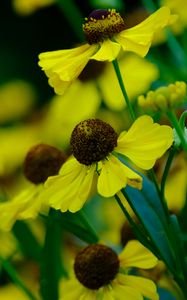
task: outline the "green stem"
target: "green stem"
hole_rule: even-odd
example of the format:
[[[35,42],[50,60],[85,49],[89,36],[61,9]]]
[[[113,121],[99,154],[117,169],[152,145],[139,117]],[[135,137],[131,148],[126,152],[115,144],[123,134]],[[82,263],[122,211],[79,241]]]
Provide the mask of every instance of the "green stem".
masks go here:
[[[148,230],[144,224],[144,221],[139,214],[135,207],[132,203],[128,195],[124,189],[123,188],[122,192],[124,196],[129,204],[131,208],[140,221],[140,222],[142,225],[147,234],[148,238],[149,238],[152,249],[154,249],[153,251],[151,250],[155,255],[157,258],[163,260],[170,271],[173,275],[174,270],[172,266],[170,266],[170,265],[164,257],[160,251],[159,245],[156,243],[155,242]],[[148,248],[150,249],[149,246]]]
[[[126,105],[129,110],[132,120],[135,121],[136,119],[134,111],[130,101],[128,97],[128,95],[126,91],[122,76],[120,70],[117,59],[116,59],[112,61],[115,72],[116,73],[119,84],[124,97]]]
[[[131,227],[135,234],[142,244],[155,254],[157,256],[158,256],[158,252],[153,248],[146,234],[143,230],[139,225],[137,225],[128,212],[122,202],[119,196],[116,193],[115,198],[116,200],[123,213],[127,219]],[[126,193],[125,197],[128,201],[128,196]]]
[[[165,214],[166,220],[167,218],[167,222],[169,225],[170,221],[170,217],[169,212],[166,201],[164,197],[161,192],[161,189],[159,187],[156,176],[153,169],[152,169],[148,171],[150,172],[149,173],[154,184],[156,188],[159,198]]]
[[[1,257],[0,256],[0,261],[3,267],[6,271],[11,279],[15,284],[16,285],[21,289],[22,289],[24,293],[28,296],[28,298],[32,300],[36,300],[36,298],[31,292],[25,285],[19,277],[19,276],[16,271],[11,265],[8,261]]]
[[[88,220],[87,216],[86,215],[83,210],[79,210],[81,211],[77,212],[77,214],[79,217],[82,223],[85,227],[86,228],[90,231],[97,241],[99,241],[99,238],[95,230]]]
[[[165,186],[167,178],[171,165],[172,162],[176,152],[176,148],[173,147],[170,152],[166,163],[164,171],[162,176],[161,183],[161,197],[164,198],[164,194]]]
[[[62,272],[61,259],[61,255],[60,251],[61,247],[61,230],[59,222],[58,212],[52,209],[50,209],[49,215],[47,220],[46,229],[46,234],[41,259],[41,281],[40,290],[43,300],[59,300],[59,293],[58,289],[60,276]]]
[[[181,128],[185,128],[185,124],[187,116],[187,111],[184,111],[180,117],[179,124]]]
[[[183,49],[176,38],[173,34],[171,30],[168,28],[165,29],[165,30],[167,37],[167,43],[168,47],[175,58],[178,66],[179,64],[181,68],[186,68],[187,63],[186,59],[186,55]]]
[[[172,111],[167,111],[167,115],[172,124],[175,129],[177,133],[179,138],[180,138],[181,143],[184,150],[185,151],[187,152],[187,143],[184,136],[184,132],[182,128],[181,128],[179,123],[175,115]]]
[[[82,14],[78,7],[73,0],[57,0],[57,2],[63,13],[67,19],[69,23],[76,35],[79,39],[80,41],[84,41],[85,40],[82,28],[82,25],[84,20],[82,16]]]

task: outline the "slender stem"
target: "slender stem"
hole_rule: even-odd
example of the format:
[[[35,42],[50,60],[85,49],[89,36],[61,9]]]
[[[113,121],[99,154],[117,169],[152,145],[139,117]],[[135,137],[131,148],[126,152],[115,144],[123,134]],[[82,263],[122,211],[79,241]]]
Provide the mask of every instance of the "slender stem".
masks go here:
[[[3,259],[5,258],[0,257],[0,261],[3,267],[6,271],[11,279],[19,288],[23,290],[23,292],[27,295],[29,299],[34,300],[36,300],[36,298],[31,292],[25,285],[21,279],[20,280],[19,276],[16,271],[11,265],[8,260]]]
[[[152,246],[148,237],[146,234],[147,233],[143,231],[140,226],[136,224],[126,209],[121,200],[119,196],[116,193],[115,198],[118,204],[128,221],[134,232],[142,243],[146,247],[152,251],[157,257],[158,255],[158,254]],[[128,198],[128,196],[126,193],[125,197]]]
[[[161,183],[161,196],[163,199],[164,195],[165,186],[167,178],[171,165],[172,162],[176,152],[176,148],[173,147],[170,152],[166,163],[164,171],[162,176]]]
[[[135,121],[136,119],[134,111],[130,101],[128,97],[128,95],[126,91],[122,76],[120,70],[117,59],[116,59],[112,61],[116,75],[117,75],[118,81],[122,92],[125,100],[125,102],[129,110],[132,120]]]
[[[170,217],[169,212],[166,201],[164,197],[165,196],[161,194],[161,191],[157,181],[157,179],[153,169],[151,169],[150,171],[149,169],[149,173],[151,177],[151,179],[152,179],[158,194],[160,201],[164,211],[165,215],[167,219],[168,225],[170,222]]]
[[[87,216],[86,215],[83,210],[79,210],[81,211],[77,212],[77,214],[79,217],[82,223],[93,235],[98,242],[99,240],[99,238],[95,230],[88,220]]]
[[[160,197],[160,190],[157,180],[155,173],[153,169],[150,169],[148,172],[148,173],[150,176],[154,184],[158,194]]]
[[[57,2],[62,11],[63,15],[64,14],[73,30],[80,41],[84,41],[85,40],[82,28],[83,20],[82,14],[79,8],[73,0],[57,0]]]
[[[180,117],[179,124],[181,128],[185,128],[185,124],[187,116],[187,111],[184,111]]]
[[[173,34],[172,31],[168,28],[165,29],[165,30],[167,38],[167,43],[168,47],[175,58],[177,63],[178,64],[179,64],[181,68],[186,68],[187,63],[186,59],[186,55],[183,49],[176,38]]]
[[[175,129],[177,133],[179,138],[180,138],[181,143],[184,150],[185,151],[187,152],[187,141],[185,140],[184,131],[180,126],[180,125],[175,115],[172,111],[167,111],[167,115],[172,124]]]
[[[153,250],[154,251],[150,250],[158,257],[156,258],[163,260],[168,268],[173,275],[174,272],[174,268],[170,265],[162,254],[162,252],[161,252],[158,244],[156,243],[155,242],[150,233],[148,228],[144,225],[144,221],[141,217],[139,213],[136,209],[136,207],[132,204],[131,200],[125,190],[123,188],[122,192],[127,201],[134,212],[136,216],[137,216],[141,223],[147,233],[148,238],[149,236],[151,246]]]
[[[45,240],[41,258],[41,283],[40,290],[43,300],[59,300],[59,290],[58,292],[59,281],[62,269],[61,264],[61,255],[60,251],[61,247],[60,248],[61,240],[61,229],[59,224],[58,211],[50,209],[49,215],[47,220],[47,224]]]

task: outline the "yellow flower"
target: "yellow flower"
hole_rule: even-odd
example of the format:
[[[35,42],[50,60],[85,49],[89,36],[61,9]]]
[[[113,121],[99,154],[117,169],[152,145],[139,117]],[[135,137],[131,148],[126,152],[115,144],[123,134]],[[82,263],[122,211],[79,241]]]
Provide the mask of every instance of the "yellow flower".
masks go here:
[[[52,4],[56,2],[56,0],[26,0],[28,1],[22,0],[13,0],[13,7],[16,12],[21,15],[25,16],[29,15],[33,13],[37,10],[43,7],[45,7]]]
[[[182,81],[178,81],[173,84],[169,84],[168,86],[163,86],[158,88],[154,91],[149,91],[146,96],[146,97],[142,95],[138,97],[138,102],[139,106],[143,108],[143,110],[147,112],[164,111],[181,106],[185,101],[186,99],[186,83]]]
[[[99,244],[90,245],[78,253],[75,259],[74,268],[74,275],[69,280],[65,280],[62,284],[62,299],[69,300],[77,300],[81,299],[90,300],[122,300],[126,299],[131,300],[142,300],[143,296],[148,298],[151,300],[159,300],[155,284],[151,280],[139,276],[129,275],[128,272],[130,268],[135,267],[146,269],[156,266],[157,260],[152,253],[151,253],[137,241],[134,240],[129,242],[119,256],[109,247]]]
[[[24,220],[32,218],[36,218],[39,212],[43,210],[42,207],[43,204],[38,197],[41,191],[42,191],[43,185],[39,184],[41,185],[34,186],[36,185],[31,185],[26,189],[22,191],[10,201],[5,202],[0,204],[0,219],[1,217],[0,229],[4,231],[9,231],[17,220]]]
[[[86,23],[82,26],[88,43],[69,50],[63,50],[41,53],[39,56],[39,63],[49,79],[49,84],[54,88],[56,93],[63,94],[64,92],[69,86],[80,74],[90,59],[101,61],[113,61],[119,54],[120,50],[134,52],[143,57],[146,55],[150,47],[154,35],[159,29],[164,27],[174,19],[174,16],[170,15],[170,10],[166,7],[162,7],[141,23],[129,29],[125,29],[125,23],[122,17],[114,9],[105,10],[105,9],[93,11],[86,20]]]
[[[31,182],[27,189],[22,191],[10,201],[2,202],[0,205],[0,229],[5,231],[9,231],[12,227],[16,220],[22,220],[36,218],[39,212],[48,210],[48,205],[44,202],[41,201],[40,195],[43,189],[43,184],[49,175],[50,176],[57,174],[61,166],[65,159],[63,153],[57,149],[51,146],[43,144],[39,144],[31,148],[27,155],[25,159],[24,166],[24,171],[25,177]]]
[[[161,5],[169,7],[174,14],[175,12],[178,16],[177,22],[176,22],[176,26],[174,28],[177,26],[178,30],[182,30],[184,26],[185,28],[187,25],[187,4],[186,0],[161,0]]]
[[[153,64],[138,56],[132,53],[130,53],[119,60],[122,77],[123,77],[128,96],[132,101],[136,97],[141,93],[146,91],[150,86],[151,83],[158,78],[159,74],[158,68]],[[108,107],[113,110],[120,111],[125,108],[125,102],[116,76],[115,75],[113,68],[111,64],[107,64],[104,70],[97,79],[97,82],[102,92],[103,100]]]
[[[51,206],[64,212],[68,210],[72,212],[75,212],[82,208],[94,186],[97,185],[97,189],[99,194],[105,197],[110,197],[114,195],[127,185],[140,189],[142,186],[142,178],[128,167],[121,162],[117,157],[117,153],[122,154],[133,162],[139,167],[146,170],[152,168],[157,158],[161,157],[166,150],[170,147],[173,141],[173,134],[172,130],[169,126],[154,124],[152,118],[146,115],[138,118],[131,127],[128,132],[122,132],[118,138],[116,133],[110,125],[98,119],[92,119],[84,121],[78,124],[72,132],[71,141],[71,145],[74,157],[70,158],[62,167],[58,176],[49,177],[45,184],[46,189],[42,192],[41,197],[48,200]]]
[[[0,128],[0,138],[1,142],[0,153],[0,175],[2,176],[6,176],[12,173],[17,169],[20,167],[23,162],[25,156],[30,147],[34,144],[39,141],[38,135],[37,128],[32,125],[19,125],[17,126],[4,128]]]
[[[169,209],[172,213],[179,214],[180,212],[183,208],[186,202],[186,197],[187,175],[187,162],[185,156],[183,152],[182,152],[176,156],[172,162],[170,170],[167,179],[165,187],[165,196],[167,203]],[[165,157],[163,162],[163,159],[159,160],[156,167],[157,176],[160,182],[163,174],[163,165],[165,165],[166,161],[166,157]]]
[[[0,123],[10,122],[16,120],[25,116],[30,112],[36,99],[35,91],[34,90],[32,86],[28,83],[24,81],[20,80],[16,80],[7,83],[1,86],[0,87],[0,99],[1,103],[0,116]]]

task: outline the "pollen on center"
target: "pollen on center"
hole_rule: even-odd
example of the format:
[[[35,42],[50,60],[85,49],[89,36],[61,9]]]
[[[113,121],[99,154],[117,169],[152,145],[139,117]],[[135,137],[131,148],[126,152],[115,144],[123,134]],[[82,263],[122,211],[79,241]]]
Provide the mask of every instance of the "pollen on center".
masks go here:
[[[89,44],[93,44],[95,43],[102,42],[106,39],[109,38],[125,29],[125,24],[123,19],[119,13],[117,13],[115,9],[97,9],[99,10],[95,10],[84,20],[86,20],[85,24],[83,26],[83,30],[85,34],[85,36]]]

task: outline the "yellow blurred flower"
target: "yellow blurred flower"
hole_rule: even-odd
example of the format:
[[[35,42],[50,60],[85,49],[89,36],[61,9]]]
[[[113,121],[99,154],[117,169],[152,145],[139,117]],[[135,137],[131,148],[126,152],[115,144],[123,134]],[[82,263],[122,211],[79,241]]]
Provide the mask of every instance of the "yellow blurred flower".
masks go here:
[[[41,53],[39,56],[39,63],[49,79],[49,83],[55,90],[56,94],[63,94],[64,92],[70,85],[80,74],[90,59],[93,59],[99,61],[113,61],[119,54],[120,50],[134,52],[143,57],[146,55],[150,47],[154,35],[159,29],[164,27],[176,17],[171,15],[168,7],[162,7],[141,23],[129,29],[125,29],[125,23],[122,17],[114,9],[110,10],[96,10],[91,13],[83,26],[83,29],[88,43],[69,50],[63,50]]]
[[[6,176],[12,173],[13,172],[22,165],[25,156],[30,147],[34,144],[39,141],[38,133],[36,127],[29,125],[22,126],[17,126],[5,128],[1,128],[0,131],[0,138],[1,142],[0,153],[0,176]]]
[[[12,0],[13,2],[13,7],[16,12],[21,15],[26,16],[33,13],[37,10],[44,7],[48,6],[56,2],[56,0]]]
[[[172,13],[177,14],[178,16],[178,18],[175,24],[173,24],[173,29],[178,31],[182,31],[183,28],[187,26],[187,4],[186,0],[161,0],[161,4],[162,6],[166,6],[170,8]]]
[[[176,156],[172,162],[170,170],[167,179],[165,187],[165,196],[169,210],[173,213],[177,213],[176,214],[180,213],[186,202],[186,197],[187,175],[187,162],[185,156],[183,152],[182,152]],[[165,165],[165,163],[162,158],[161,160],[158,160],[156,167],[156,171],[159,181],[161,180],[162,176],[164,170],[163,169]],[[164,160],[166,159],[165,157]]]
[[[59,150],[51,146],[43,144],[39,144],[32,147],[29,152],[28,152],[24,162],[24,173],[27,179],[31,182],[30,185],[19,193],[9,201],[4,202],[0,203],[0,229],[6,231],[10,231],[14,223],[18,220],[32,219],[37,217],[39,212],[43,211],[44,212],[48,211],[49,206],[45,200],[44,203],[40,197],[40,195],[43,189],[43,184],[48,176],[52,176],[58,173],[59,170],[65,160],[64,154]]]
[[[169,84],[168,86],[163,86],[158,88],[154,91],[149,91],[146,96],[142,95],[138,97],[138,103],[140,107],[142,107],[143,111],[146,112],[166,111],[180,106],[183,105],[186,99],[186,83],[182,81],[178,81],[173,84]]]
[[[93,81],[83,82],[77,79],[63,96],[55,96],[52,100],[48,108],[45,116],[41,124],[40,128],[42,137],[46,142],[62,146],[67,148],[69,145],[69,141],[72,131],[76,124],[82,120],[95,116],[100,104],[100,96],[94,82]]]
[[[36,99],[36,95],[34,90],[32,86],[28,83],[24,81],[20,80],[14,80],[16,81],[9,82],[1,86],[0,87],[0,103],[1,107],[0,112],[0,124],[7,122],[11,122],[20,118],[24,117],[30,112],[33,107],[34,103]]]
[[[126,299],[131,300],[139,300],[143,298],[143,296],[152,300],[159,300],[155,284],[151,280],[139,276],[129,275],[128,272],[130,268],[135,267],[147,269],[154,267],[158,260],[143,246],[137,241],[134,240],[129,242],[119,256],[109,247],[99,244],[90,245],[79,252],[75,258],[74,269],[74,275],[71,276],[69,280],[64,280],[62,287],[62,295],[61,299],[69,300],[74,299],[99,300],[122,300]]]
[[[153,64],[138,56],[134,54],[130,54],[120,59],[120,67],[123,79],[124,79],[126,89],[128,96],[131,100],[141,93],[149,88],[151,83],[158,78],[159,74],[158,68]],[[116,76],[115,75],[113,68],[111,64],[107,64],[106,68],[104,70],[101,74],[97,79],[98,84],[102,92],[103,100],[108,107],[113,110],[121,111],[126,105],[123,96]]]
[[[97,189],[99,194],[105,197],[110,197],[114,195],[128,184],[136,188],[141,189],[142,183],[142,178],[123,163],[116,157],[117,153],[121,154],[128,158],[139,167],[146,170],[152,168],[155,162],[171,145],[173,141],[173,134],[172,129],[168,126],[161,126],[156,123],[154,124],[152,118],[148,116],[142,116],[137,119],[131,127],[128,132],[122,132],[118,138],[116,133],[110,125],[98,119],[92,119],[84,121],[78,124],[72,132],[71,141],[71,145],[74,157],[70,158],[62,167],[58,176],[49,177],[45,184],[46,189],[42,192],[41,197],[48,200],[51,206],[62,211],[68,211],[75,212],[81,209],[88,197],[94,185],[97,184]]]
[[[7,284],[9,285],[1,286],[0,289],[0,298],[4,300],[10,300],[15,299],[24,300],[28,300],[28,296],[20,289],[14,285],[12,284]]]

